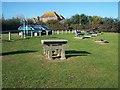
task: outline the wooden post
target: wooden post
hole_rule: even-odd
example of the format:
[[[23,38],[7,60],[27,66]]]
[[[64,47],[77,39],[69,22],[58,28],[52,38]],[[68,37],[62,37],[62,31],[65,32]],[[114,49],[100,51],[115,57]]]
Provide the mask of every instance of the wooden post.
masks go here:
[[[73,33],[76,33],[76,30],[74,28]]]
[[[63,31],[62,29],[62,33],[63,35]]]
[[[24,39],[25,37],[25,29],[24,31]]]
[[[59,30],[57,30],[57,34],[59,34]]]
[[[52,30],[52,35],[54,35],[54,30]]]
[[[39,31],[39,36],[41,36],[41,31]]]
[[[20,37],[23,38],[23,32],[21,30],[20,35]]]
[[[66,32],[67,34],[67,29]]]
[[[70,35],[70,31],[69,29],[69,33]]]
[[[56,30],[57,35],[58,34],[58,30]]]
[[[26,33],[28,37],[28,30],[26,30]]]
[[[72,28],[72,34],[74,30]]]
[[[46,29],[46,35],[48,35],[48,31]]]
[[[56,35],[57,34],[57,30],[55,30]]]
[[[38,33],[36,32],[35,31],[34,36],[38,36]]]
[[[77,36],[77,30],[75,30],[75,36]]]
[[[9,31],[9,40],[11,40],[11,33]]]
[[[74,33],[74,29],[73,28],[72,33]]]
[[[31,30],[31,38],[33,36],[33,32]]]
[[[72,33],[74,33],[74,29],[72,29]]]

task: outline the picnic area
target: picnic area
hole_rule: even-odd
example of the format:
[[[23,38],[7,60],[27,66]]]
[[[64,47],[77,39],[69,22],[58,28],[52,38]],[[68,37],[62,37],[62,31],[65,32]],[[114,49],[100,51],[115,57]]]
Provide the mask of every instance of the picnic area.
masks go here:
[[[108,33],[104,32],[103,34],[96,37],[94,37],[83,39],[75,39],[75,34],[71,33],[70,34],[66,33],[63,34],[45,35],[33,37],[27,36],[25,39],[20,37],[17,33],[12,34],[11,40],[8,40],[8,34],[2,34],[2,72],[2,84],[3,88],[56,88],[117,88],[118,86],[118,33]],[[49,60],[43,53],[43,46],[41,42],[41,40],[48,40],[46,39],[53,40],[64,40],[62,39],[68,40],[67,45],[68,46],[65,50],[65,55],[66,59],[62,60],[60,58],[56,58],[52,60]],[[109,41],[109,43],[94,42],[96,41],[94,40],[100,40],[103,39]]]

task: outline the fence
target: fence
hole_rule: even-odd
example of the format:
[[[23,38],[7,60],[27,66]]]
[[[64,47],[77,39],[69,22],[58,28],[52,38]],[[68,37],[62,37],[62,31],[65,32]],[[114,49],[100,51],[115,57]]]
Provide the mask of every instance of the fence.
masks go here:
[[[18,33],[18,36],[19,34],[21,38],[26,38],[27,35],[28,37],[28,35],[32,37],[35,36],[42,36],[42,31],[36,32],[38,33],[34,32],[32,31],[34,30],[26,30],[22,31],[16,30],[5,30],[7,31],[2,31],[0,34],[0,35],[3,34],[8,34],[8,40],[11,40],[12,34],[13,33]],[[68,34],[72,33],[76,33],[76,29],[52,29],[51,35],[52,33],[52,35],[57,34],[70,33]],[[46,29],[46,35],[49,35],[49,33]]]

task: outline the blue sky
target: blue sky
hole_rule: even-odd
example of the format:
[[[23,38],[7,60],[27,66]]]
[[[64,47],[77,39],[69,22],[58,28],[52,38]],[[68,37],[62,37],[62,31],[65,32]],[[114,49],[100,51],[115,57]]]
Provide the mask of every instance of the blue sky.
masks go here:
[[[118,16],[118,3],[116,2],[2,2],[2,12],[5,18],[11,18],[18,15],[24,15],[26,18],[30,18],[40,16],[44,14],[46,12],[51,11],[55,11],[59,14],[63,15],[66,18],[68,18],[72,16],[73,15],[77,14],[81,14],[83,13],[87,15],[91,15],[91,16],[95,15],[103,17],[110,17],[117,18]]]
[[[119,2],[119,0],[2,0],[2,2]]]

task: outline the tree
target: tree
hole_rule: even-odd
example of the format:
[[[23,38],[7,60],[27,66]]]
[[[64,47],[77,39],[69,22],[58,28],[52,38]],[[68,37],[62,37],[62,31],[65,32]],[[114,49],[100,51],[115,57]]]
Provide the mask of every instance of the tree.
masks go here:
[[[88,20],[88,18],[85,14],[81,14],[80,17],[80,25],[84,25],[87,24]]]
[[[29,18],[27,20],[29,25],[30,24],[34,24],[34,23],[33,19]]]
[[[79,24],[80,22],[80,18],[78,14],[77,14],[71,17],[71,19],[72,23],[75,24]]]
[[[18,18],[13,17],[12,19],[4,19],[3,17],[2,22],[2,30],[17,30],[18,28],[21,24]]]
[[[49,28],[56,29],[63,29],[64,28],[64,24],[59,22],[58,20],[49,20],[45,23]]]
[[[25,19],[24,15],[17,15],[16,18],[17,19],[19,20],[22,25],[24,19]]]

